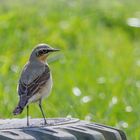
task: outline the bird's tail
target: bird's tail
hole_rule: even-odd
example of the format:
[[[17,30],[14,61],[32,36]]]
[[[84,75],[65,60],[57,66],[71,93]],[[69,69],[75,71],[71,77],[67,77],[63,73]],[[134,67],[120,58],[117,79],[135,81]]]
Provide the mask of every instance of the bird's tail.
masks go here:
[[[22,108],[19,106],[18,106],[14,109],[13,114],[14,115],[16,115],[21,114],[24,108]]]
[[[23,97],[25,96],[22,96],[21,95],[20,100],[16,108],[14,109],[13,114],[13,115],[17,115],[22,113],[23,110],[27,103],[27,96]]]

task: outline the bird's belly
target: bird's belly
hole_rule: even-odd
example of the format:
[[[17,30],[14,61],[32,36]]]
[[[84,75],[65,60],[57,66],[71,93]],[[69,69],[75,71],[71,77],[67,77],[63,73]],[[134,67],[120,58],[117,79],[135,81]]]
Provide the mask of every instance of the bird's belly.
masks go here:
[[[52,84],[52,78],[50,75],[50,78],[47,82],[43,87],[43,88],[39,90],[39,92],[34,95],[28,100],[28,105],[30,103],[40,101],[38,100],[45,98],[43,97],[48,97],[49,96],[51,92],[53,82]]]

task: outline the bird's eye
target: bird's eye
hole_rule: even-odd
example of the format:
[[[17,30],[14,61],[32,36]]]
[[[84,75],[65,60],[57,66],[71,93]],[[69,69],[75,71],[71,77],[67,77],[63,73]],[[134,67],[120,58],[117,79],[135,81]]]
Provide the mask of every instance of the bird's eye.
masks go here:
[[[46,50],[41,50],[36,53],[36,54],[38,57],[44,54],[48,53],[48,51]]]
[[[44,54],[49,52],[48,51],[48,50],[42,50]]]

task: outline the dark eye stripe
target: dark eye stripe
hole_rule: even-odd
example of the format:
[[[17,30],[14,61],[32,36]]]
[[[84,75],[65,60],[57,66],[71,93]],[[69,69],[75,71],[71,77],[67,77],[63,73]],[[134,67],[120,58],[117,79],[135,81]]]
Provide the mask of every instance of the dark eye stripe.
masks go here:
[[[41,50],[37,52],[37,56],[40,56],[48,52],[47,50]]]
[[[47,53],[49,51],[45,50],[41,50],[44,52],[42,53]]]

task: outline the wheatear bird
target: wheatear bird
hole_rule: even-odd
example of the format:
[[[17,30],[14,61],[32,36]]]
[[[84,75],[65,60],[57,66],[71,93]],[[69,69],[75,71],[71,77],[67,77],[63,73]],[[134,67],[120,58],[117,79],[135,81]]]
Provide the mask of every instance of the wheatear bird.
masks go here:
[[[36,46],[36,47],[32,52],[30,56],[29,60],[24,67],[22,71],[21,76],[19,80],[18,89],[19,98],[19,102],[16,108],[14,109],[13,114],[16,115],[21,114],[26,105],[27,107],[27,126],[29,126],[29,117],[28,119],[29,113],[29,104],[33,102],[38,102],[39,104],[40,109],[44,119],[44,124],[48,124],[47,123],[42,107],[42,100],[44,97],[49,95],[52,87],[52,78],[50,70],[48,64],[45,63],[45,61],[48,56],[51,52],[59,51],[59,49],[55,49],[46,44],[40,44]]]

